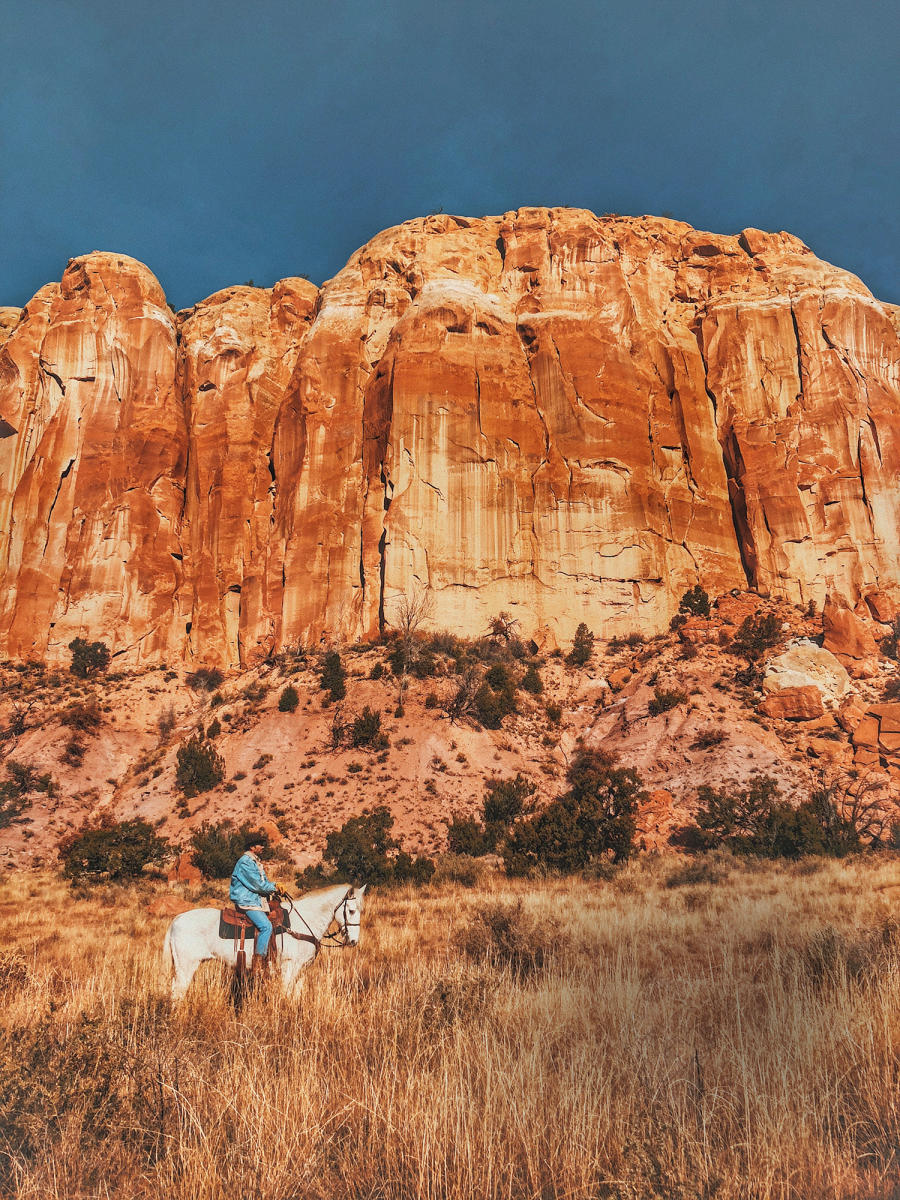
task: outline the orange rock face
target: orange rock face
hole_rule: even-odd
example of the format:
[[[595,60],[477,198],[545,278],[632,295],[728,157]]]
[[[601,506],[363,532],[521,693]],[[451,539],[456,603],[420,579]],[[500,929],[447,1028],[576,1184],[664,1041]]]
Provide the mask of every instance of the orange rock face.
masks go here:
[[[797,687],[788,687],[769,694],[759,706],[759,711],[768,716],[781,719],[807,721],[822,717],[824,713],[822,694],[815,685]]]
[[[248,664],[283,646],[370,635],[394,619],[405,598],[424,602],[431,624],[475,635],[502,609],[518,617],[523,631],[566,643],[580,620],[608,635],[665,626],[684,591],[698,581],[714,596],[749,586],[803,603],[837,593],[852,606],[869,595],[880,620],[900,602],[900,536],[894,481],[900,470],[897,331],[891,312],[850,275],[822,262],[792,236],[748,230],[738,237],[703,234],[682,223],[652,218],[600,218],[579,209],[523,209],[495,218],[427,217],[379,234],[320,290],[298,279],[267,289],[230,288],[174,318],[151,272],[128,258],[98,253],[72,262],[62,280],[0,320],[0,415],[19,432],[0,442],[0,651],[60,657],[72,636],[103,637],[126,662],[170,656],[226,665]]]

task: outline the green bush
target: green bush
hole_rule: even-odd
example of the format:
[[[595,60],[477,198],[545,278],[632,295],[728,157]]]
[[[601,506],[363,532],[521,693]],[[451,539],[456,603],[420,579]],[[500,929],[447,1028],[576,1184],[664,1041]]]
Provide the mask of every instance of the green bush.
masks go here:
[[[683,703],[687,700],[687,694],[683,691],[675,689],[667,689],[656,686],[654,690],[654,697],[648,702],[648,711],[650,715],[659,715],[672,709]]]
[[[572,648],[566,660],[569,664],[578,667],[585,666],[592,656],[595,637],[593,633],[584,622],[580,622],[576,630]]]
[[[80,732],[89,733],[95,733],[104,720],[99,705],[96,700],[89,700],[84,702],[76,702],[69,705],[60,715],[61,723]]]
[[[384,665],[380,662],[376,662],[372,667],[369,673],[369,678],[372,680],[378,680],[382,678],[384,674]]]
[[[226,819],[215,823],[205,822],[192,833],[190,840],[192,862],[208,879],[222,879],[230,876],[238,859],[245,852],[247,836],[256,831],[246,822],[236,827],[231,820]],[[260,857],[267,857],[264,852]]]
[[[212,789],[222,782],[224,775],[224,761],[211,744],[205,741],[199,735],[195,735],[177,750],[176,784],[187,799]]]
[[[525,812],[526,803],[536,792],[535,783],[518,773],[514,778],[503,780],[495,777],[485,782],[485,796],[483,804],[483,815],[487,837],[491,849],[495,848],[499,840],[509,832],[510,828]]]
[[[726,848],[736,855],[794,859],[809,855],[840,857],[857,851],[878,838],[867,825],[870,815],[866,804],[839,803],[833,791],[825,787],[818,789],[796,807],[781,798],[777,782],[770,777],[759,776],[745,789],[720,791],[705,785],[698,789],[699,806],[695,825],[686,831],[688,845],[700,849]]]
[[[324,657],[320,673],[320,687],[329,693],[331,701],[335,702],[344,698],[346,694],[346,670],[337,651],[328,651]]]
[[[543,693],[544,687],[540,674],[537,668],[534,664],[530,664],[520,682],[519,687],[523,690],[535,695],[539,695]]]
[[[207,729],[206,734],[207,738],[211,740],[216,738],[221,734],[222,726],[218,719],[214,718]]]
[[[766,652],[777,644],[781,635],[780,624],[777,617],[773,612],[765,615],[756,614],[748,617],[744,620],[730,646],[731,652],[742,656],[752,664],[762,657]]]
[[[6,828],[15,823],[28,806],[28,795],[37,791],[53,797],[56,793],[56,788],[51,774],[40,774],[31,767],[9,759],[6,764],[7,779],[0,783],[0,829]]]
[[[310,886],[316,883],[340,879],[356,884],[419,883],[427,882],[434,870],[434,864],[428,859],[414,859],[401,849],[399,843],[391,834],[395,819],[389,809],[382,804],[349,819],[339,830],[328,832],[322,862],[297,874],[298,886]]]
[[[294,685],[288,684],[283,690],[279,698],[278,708],[280,712],[288,712],[292,713],[297,709],[299,702],[299,695]]]
[[[224,681],[224,674],[217,668],[201,667],[193,672],[188,674],[185,681],[188,687],[195,691],[206,691],[212,693],[216,691]]]
[[[494,663],[488,670],[474,694],[472,705],[477,718],[486,728],[495,729],[500,728],[505,717],[516,710],[515,691],[515,677],[511,669],[503,663]]]
[[[568,773],[569,791],[536,815],[516,825],[503,849],[503,857],[508,875],[521,875],[542,867],[568,872],[584,869],[600,858],[623,861],[632,854],[637,804],[643,795],[641,778],[635,770],[618,766],[614,757],[605,753],[583,751],[573,762]]]
[[[453,855],[463,855],[471,857],[479,857],[490,852],[493,847],[488,844],[485,828],[474,818],[455,816],[448,825],[447,835],[448,843],[448,852]]]
[[[109,665],[111,655],[108,647],[101,640],[90,643],[81,637],[77,637],[69,643],[68,648],[71,652],[71,661],[70,670],[72,674],[80,678],[87,678],[97,673],[105,672]]]
[[[114,880],[138,877],[148,864],[162,862],[170,855],[168,840],[157,835],[152,825],[139,818],[118,823],[107,818],[93,826],[86,826],[76,833],[70,834],[59,843],[58,850],[65,876],[71,880],[108,878]]]
[[[350,743],[355,748],[365,746],[375,749],[383,749],[387,747],[388,740],[381,730],[381,712],[372,709],[366,705],[362,713],[354,719],[350,726]]]
[[[679,604],[680,611],[701,617],[708,617],[710,613],[710,599],[707,592],[698,584],[684,593]]]

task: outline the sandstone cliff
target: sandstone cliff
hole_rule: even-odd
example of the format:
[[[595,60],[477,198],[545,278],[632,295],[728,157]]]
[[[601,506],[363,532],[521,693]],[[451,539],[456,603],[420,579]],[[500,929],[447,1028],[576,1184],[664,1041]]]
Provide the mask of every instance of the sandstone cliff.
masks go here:
[[[320,290],[296,278],[265,289],[230,288],[175,317],[150,271],[130,258],[95,253],[70,263],[60,284],[45,286],[22,312],[0,311],[0,414],[18,433],[0,441],[0,652],[58,658],[73,635],[103,637],[124,662],[176,657],[234,666],[251,664],[281,646],[371,635],[405,597],[429,596],[431,623],[475,634],[502,608],[563,641],[581,619],[609,634],[664,626],[685,589],[699,580],[713,594],[746,585],[799,602],[838,594],[851,604],[877,592],[880,616],[900,599],[898,509],[900,354],[895,311],[787,234],[712,235],[656,218],[600,218],[579,209],[524,209],[495,218],[427,217],[379,234]]]

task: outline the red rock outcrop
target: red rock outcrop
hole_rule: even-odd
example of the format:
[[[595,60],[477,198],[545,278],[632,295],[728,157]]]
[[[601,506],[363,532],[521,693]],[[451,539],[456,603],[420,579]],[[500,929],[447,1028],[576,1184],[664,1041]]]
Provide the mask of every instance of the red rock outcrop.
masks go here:
[[[748,586],[801,603],[840,594],[852,607],[869,596],[880,620],[900,602],[900,536],[897,501],[900,351],[893,313],[852,276],[821,261],[788,234],[713,235],[657,218],[600,218],[579,209],[522,209],[480,221],[441,215],[408,222],[375,237],[322,289],[291,279],[271,289],[228,288],[175,319],[148,269],[122,256],[94,254],[72,261],[61,283],[40,290],[0,347],[0,414],[20,432],[0,443],[0,569],[3,573],[0,651],[58,656],[75,633],[109,640],[126,661],[168,655],[227,665],[247,664],[282,646],[373,634],[406,598],[427,603],[432,624],[478,634],[501,608],[563,644],[581,619],[609,634],[665,626],[684,591],[699,580],[713,595]]]
[[[824,713],[822,694],[815,685],[789,687],[770,693],[759,706],[759,711],[767,716],[780,719],[809,721],[822,717]]]

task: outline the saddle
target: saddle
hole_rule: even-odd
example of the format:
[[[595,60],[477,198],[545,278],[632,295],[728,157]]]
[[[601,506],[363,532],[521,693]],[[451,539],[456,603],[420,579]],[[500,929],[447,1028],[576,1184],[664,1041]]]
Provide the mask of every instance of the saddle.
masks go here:
[[[218,936],[223,939],[243,942],[248,934],[255,939],[257,931],[249,917],[239,909],[231,907],[221,910]],[[278,902],[270,901],[268,915],[273,927],[273,937],[290,929],[289,912]]]

